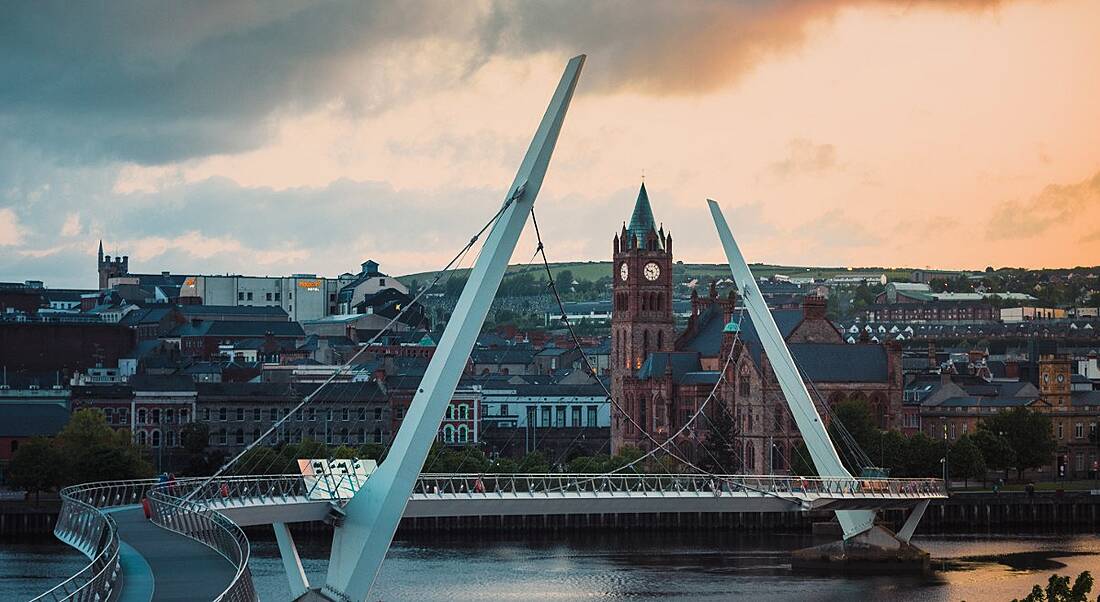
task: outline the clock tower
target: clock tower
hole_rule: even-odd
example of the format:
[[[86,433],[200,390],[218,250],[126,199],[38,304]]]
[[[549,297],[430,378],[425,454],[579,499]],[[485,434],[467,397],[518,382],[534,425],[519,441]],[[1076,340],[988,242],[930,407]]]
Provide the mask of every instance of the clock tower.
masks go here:
[[[672,237],[655,223],[644,182],[640,188],[629,224],[625,224],[613,242],[613,269],[611,337],[611,390],[616,403],[632,415],[635,411],[623,396],[623,379],[634,375],[651,352],[672,351],[675,338],[675,321],[672,309]],[[643,435],[613,405],[612,410],[612,453],[626,444],[636,444]]]

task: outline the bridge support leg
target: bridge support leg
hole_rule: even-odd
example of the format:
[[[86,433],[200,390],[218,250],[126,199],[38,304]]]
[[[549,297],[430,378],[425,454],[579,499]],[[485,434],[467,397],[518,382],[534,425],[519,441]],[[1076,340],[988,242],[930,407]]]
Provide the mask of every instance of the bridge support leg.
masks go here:
[[[922,500],[919,504],[912,509],[901,529],[896,534],[897,538],[902,541],[908,544],[929,504],[929,500]]]
[[[288,580],[291,600],[296,600],[309,591],[308,581],[291,533],[286,523],[276,522],[272,525],[278,545],[279,551]]]

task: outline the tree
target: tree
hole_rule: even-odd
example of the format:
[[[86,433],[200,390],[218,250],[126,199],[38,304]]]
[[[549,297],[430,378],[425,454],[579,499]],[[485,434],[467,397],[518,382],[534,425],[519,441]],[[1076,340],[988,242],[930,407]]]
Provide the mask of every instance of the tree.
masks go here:
[[[65,427],[56,437],[55,442],[64,459],[64,484],[96,481],[133,479],[151,476],[153,472],[152,466],[142,457],[141,451],[132,441],[130,432],[126,430],[115,430],[107,424],[103,413],[97,409],[85,408],[74,413]]]
[[[10,485],[16,488],[24,489],[35,494],[35,504],[38,504],[40,491],[49,491],[60,486],[63,482],[63,470],[65,458],[60,451],[48,438],[36,437],[22,444],[13,455],[7,470],[7,479]]]
[[[737,426],[725,405],[720,403],[708,425],[708,431],[702,445],[704,452],[700,457],[701,467],[710,472],[715,473],[735,474],[739,473],[742,465],[735,442],[737,434]]]
[[[868,453],[880,446],[880,432],[876,427],[872,418],[868,402],[863,399],[849,399],[831,406],[832,419],[829,424],[828,430],[832,440],[842,446],[846,446],[851,440],[862,450]],[[863,466],[847,466],[853,474],[861,474]],[[843,449],[838,449],[843,459],[846,455]],[[848,464],[852,463],[855,459],[849,459]],[[843,431],[847,432],[847,437]]]
[[[983,422],[988,430],[998,434],[1002,433],[1015,454],[1017,476],[1022,481],[1024,471],[1040,467],[1049,463],[1056,449],[1056,443],[1053,438],[1051,420],[1047,416],[1023,407],[1019,407],[999,413]]]
[[[1015,453],[1005,437],[991,431],[981,423],[972,439],[981,452],[987,468],[1004,472],[1007,479],[1007,471],[1016,465],[1016,458]]]
[[[558,272],[555,277],[555,288],[559,294],[564,295],[571,292],[573,279],[574,281],[573,273],[567,269]]]
[[[204,453],[209,441],[209,428],[207,424],[202,422],[191,422],[183,426],[180,431],[180,441],[185,450],[190,454],[195,455],[200,455]]]
[[[549,472],[549,463],[542,453],[537,451],[528,454],[523,457],[519,463],[518,468],[518,472],[523,473],[544,473]]]
[[[969,435],[962,435],[949,450],[950,476],[955,478],[962,477],[966,486],[970,479],[984,479],[986,472],[986,465],[980,449]]]
[[[904,467],[905,474],[911,477],[931,477],[940,475],[942,471],[941,459],[945,456],[943,442],[934,440],[922,432],[918,432],[909,439]]]
[[[359,457],[365,459],[371,459],[375,460],[379,463],[381,463],[387,449],[382,444],[376,443],[365,443],[359,449]]]

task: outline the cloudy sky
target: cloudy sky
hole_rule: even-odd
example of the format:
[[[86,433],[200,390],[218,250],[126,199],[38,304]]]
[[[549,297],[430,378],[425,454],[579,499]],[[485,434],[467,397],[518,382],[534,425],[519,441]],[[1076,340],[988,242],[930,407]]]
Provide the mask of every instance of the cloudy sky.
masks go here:
[[[334,276],[372,257],[393,275],[438,268],[498,206],[568,57],[583,52],[590,55],[537,207],[551,260],[607,259],[612,235],[629,215],[643,171],[657,219],[674,233],[678,260],[719,261],[722,256],[702,202],[707,195],[720,200],[751,261],[816,265],[933,266],[955,268],[1100,264],[1100,3],[1093,0],[755,0],[751,2],[469,2],[264,1],[152,3],[138,1],[105,3],[9,3],[0,8],[0,280],[44,279],[51,286],[94,286],[95,247],[101,238],[109,254],[128,254],[134,271],[271,274],[314,272]],[[525,262],[534,248],[528,235],[513,258]]]

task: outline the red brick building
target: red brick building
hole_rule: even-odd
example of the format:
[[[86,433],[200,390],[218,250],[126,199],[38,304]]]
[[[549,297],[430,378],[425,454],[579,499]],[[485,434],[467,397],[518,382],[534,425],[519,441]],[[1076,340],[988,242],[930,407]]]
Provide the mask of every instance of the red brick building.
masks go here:
[[[660,443],[682,428],[717,386],[715,399],[706,406],[710,412],[723,405],[734,419],[736,430],[734,445],[740,456],[740,466],[722,467],[727,470],[755,473],[785,472],[790,468],[790,457],[799,436],[752,321],[738,309],[736,295],[719,298],[713,287],[705,298],[693,293],[691,318],[685,331],[676,336],[669,308],[671,281],[662,280],[672,262],[671,238],[654,229],[649,200],[642,189],[629,228],[615,238],[615,305],[612,321],[612,392],[623,412],[613,408],[612,430],[614,450],[628,444],[647,449],[655,444],[637,428],[641,427]],[[896,344],[847,344],[839,331],[827,318],[824,298],[808,296],[800,309],[772,310],[775,319],[817,402],[832,405],[848,399],[866,399],[879,428],[900,428],[902,419],[903,377],[900,346]],[[677,442],[677,448],[698,458],[699,445],[709,432],[706,421],[693,422]],[[639,239],[648,241],[642,249],[632,245]],[[633,272],[639,265],[643,271],[640,281]],[[651,261],[659,269],[644,272]],[[649,228],[642,238],[635,228]],[[623,248],[624,235],[630,244]]]

